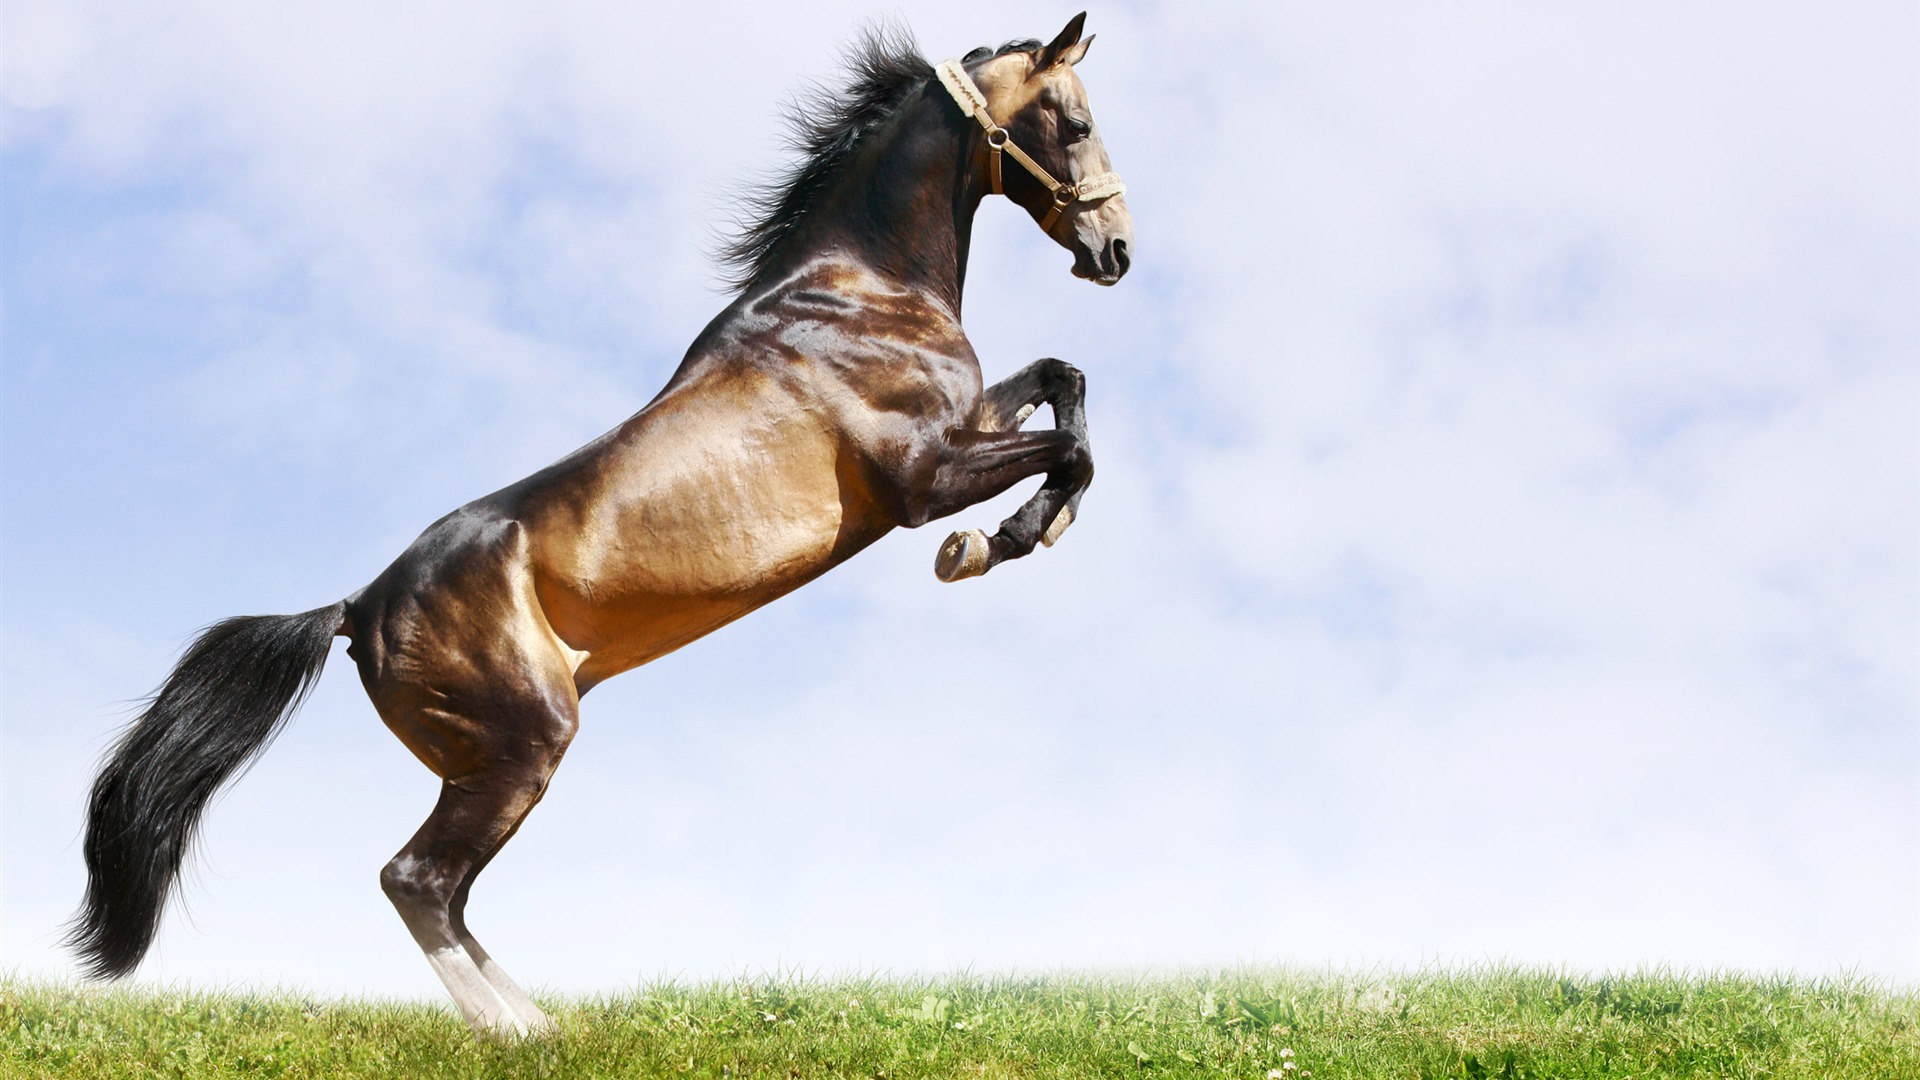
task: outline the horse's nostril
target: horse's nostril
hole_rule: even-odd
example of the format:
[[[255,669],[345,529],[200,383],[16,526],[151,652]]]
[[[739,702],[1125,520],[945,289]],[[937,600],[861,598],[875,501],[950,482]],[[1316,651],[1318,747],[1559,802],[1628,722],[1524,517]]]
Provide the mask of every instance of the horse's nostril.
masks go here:
[[[1128,253],[1128,242],[1123,239],[1116,239],[1111,242],[1111,247],[1113,267],[1117,275],[1125,275],[1130,265],[1130,257]]]

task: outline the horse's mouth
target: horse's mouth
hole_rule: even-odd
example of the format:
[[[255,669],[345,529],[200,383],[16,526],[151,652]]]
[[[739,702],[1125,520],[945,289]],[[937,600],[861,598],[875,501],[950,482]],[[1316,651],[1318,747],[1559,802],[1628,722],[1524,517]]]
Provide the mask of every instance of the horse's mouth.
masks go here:
[[[1105,270],[1092,266],[1084,266],[1076,262],[1071,271],[1075,277],[1105,286],[1111,286],[1117,283],[1124,274],[1124,270]]]

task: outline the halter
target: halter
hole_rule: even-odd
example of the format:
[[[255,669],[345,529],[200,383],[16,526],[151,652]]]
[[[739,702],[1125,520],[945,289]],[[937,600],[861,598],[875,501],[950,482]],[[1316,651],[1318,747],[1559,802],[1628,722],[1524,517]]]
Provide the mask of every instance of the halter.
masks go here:
[[[939,79],[959,107],[981,125],[989,152],[990,190],[995,194],[1004,194],[1002,183],[1002,153],[1008,153],[1052,194],[1052,205],[1041,224],[1042,230],[1050,233],[1066,208],[1076,202],[1096,202],[1124,193],[1125,185],[1115,173],[1108,172],[1073,183],[1064,184],[1057,180],[1012,141],[1008,131],[991,119],[985,97],[957,60],[946,60],[935,67]]]

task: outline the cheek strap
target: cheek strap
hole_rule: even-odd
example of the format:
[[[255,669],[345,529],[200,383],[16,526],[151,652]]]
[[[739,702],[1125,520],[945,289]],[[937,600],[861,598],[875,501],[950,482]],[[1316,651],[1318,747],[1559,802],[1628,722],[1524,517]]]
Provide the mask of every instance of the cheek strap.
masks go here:
[[[1007,130],[991,118],[985,97],[957,60],[945,60],[935,67],[939,80],[962,111],[976,120],[982,127],[989,153],[989,183],[992,194],[1004,194],[1002,179],[1002,154],[1010,155],[1051,193],[1052,205],[1041,223],[1043,231],[1051,232],[1066,208],[1077,202],[1097,202],[1124,193],[1125,186],[1116,173],[1106,172],[1068,185],[1058,181],[1013,142]]]

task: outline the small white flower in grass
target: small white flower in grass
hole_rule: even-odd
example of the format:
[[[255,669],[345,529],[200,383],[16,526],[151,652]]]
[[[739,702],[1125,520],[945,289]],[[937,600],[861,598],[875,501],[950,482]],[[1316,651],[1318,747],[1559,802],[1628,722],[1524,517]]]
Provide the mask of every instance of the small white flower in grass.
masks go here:
[[[762,1011],[761,1014],[763,1020],[770,1023],[776,1021],[777,1017],[774,1013]]]
[[[1267,1080],[1284,1080],[1286,1074],[1280,1069],[1272,1069],[1266,1074]]]
[[[953,1025],[954,1029],[963,1031],[968,1029],[968,1024],[964,1021],[956,1021]]]
[[[1290,1048],[1282,1048],[1278,1053],[1281,1058],[1286,1059],[1294,1056],[1294,1051]]]

